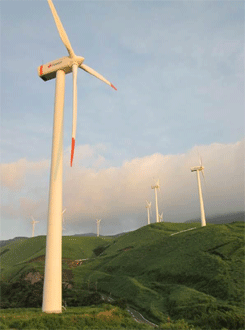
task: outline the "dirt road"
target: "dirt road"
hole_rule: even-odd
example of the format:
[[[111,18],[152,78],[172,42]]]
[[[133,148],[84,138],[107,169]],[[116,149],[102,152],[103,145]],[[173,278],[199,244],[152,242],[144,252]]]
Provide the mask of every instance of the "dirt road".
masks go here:
[[[127,309],[126,309],[131,315],[136,322],[140,323],[147,324],[153,327],[157,327],[159,326],[155,324],[144,318],[139,312],[128,306],[127,305]],[[103,294],[101,296],[103,300],[106,300],[110,302],[116,301],[111,297],[107,296]]]

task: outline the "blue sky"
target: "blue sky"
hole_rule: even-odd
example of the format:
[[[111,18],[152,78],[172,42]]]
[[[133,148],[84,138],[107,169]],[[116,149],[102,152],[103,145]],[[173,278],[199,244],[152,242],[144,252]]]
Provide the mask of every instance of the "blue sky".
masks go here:
[[[64,142],[65,159],[64,184],[64,204],[67,208],[67,233],[95,231],[94,218],[102,215],[101,230],[103,234],[135,229],[144,224],[146,198],[154,200],[151,190],[132,191],[134,178],[129,179],[127,167],[135,169],[135,176],[141,172],[135,164],[147,166],[147,174],[143,171],[138,182],[139,186],[147,176],[150,185],[155,177],[165,179],[182,157],[198,161],[197,150],[201,153],[210,176],[227,170],[231,161],[234,169],[226,179],[229,185],[237,179],[236,203],[229,194],[228,189],[222,189],[226,202],[222,206],[222,200],[214,205],[208,203],[210,194],[206,193],[206,203],[210,214],[240,210],[244,207],[242,186],[244,179],[241,161],[244,151],[244,1],[64,1],[53,1],[76,55],[85,57],[85,63],[100,73],[117,87],[117,92],[80,69],[78,73],[78,121],[73,173],[69,167],[72,117],[72,75],[66,75]],[[30,236],[29,213],[40,219],[38,234],[45,234],[52,132],[55,80],[44,82],[37,76],[37,66],[67,55],[67,51],[60,39],[47,1],[8,1],[1,1],[1,160],[3,165],[1,226],[3,239],[21,235]],[[189,208],[187,200],[180,196],[178,201],[166,200],[172,186],[169,182],[162,194],[165,216],[165,221],[184,221],[199,216],[198,199]],[[95,189],[84,195],[84,200],[78,199],[78,193],[83,196],[80,189],[91,186],[91,173],[101,179],[95,184],[103,188],[95,199]],[[187,167],[186,176],[190,192],[193,184],[193,199],[197,198],[196,182]],[[219,154],[224,165],[221,169],[211,157]],[[185,212],[175,211],[169,206],[175,204],[186,208]],[[128,196],[138,196],[130,206],[125,208]],[[208,187],[213,193],[220,183],[214,181]],[[167,173],[163,166],[167,159],[172,164]],[[126,190],[115,200],[117,189]],[[154,172],[153,162],[159,164]],[[100,195],[107,195],[106,202]],[[77,188],[75,180],[81,183]],[[89,208],[89,200],[94,207]]]

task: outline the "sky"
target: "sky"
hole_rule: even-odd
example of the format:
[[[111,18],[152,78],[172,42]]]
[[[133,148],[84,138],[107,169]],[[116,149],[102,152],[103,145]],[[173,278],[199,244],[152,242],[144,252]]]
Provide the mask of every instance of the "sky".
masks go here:
[[[152,201],[151,222],[155,222],[155,204],[154,191],[151,187],[159,178],[161,187],[158,195],[159,213],[163,212],[163,221],[180,222],[200,218],[200,213],[196,174],[190,171],[190,167],[199,165],[199,154],[203,161],[206,183],[202,181],[203,194],[206,217],[244,210],[244,8],[244,1],[93,1],[53,0],[54,4],[76,55],[85,57],[84,63],[96,70],[117,87],[117,91],[82,70],[78,70],[78,114],[76,144],[73,167],[69,167],[72,122],[72,74],[66,75],[64,115],[64,151],[63,204],[66,209],[63,235],[96,232],[96,219],[101,218],[100,234],[109,235],[136,229],[147,224],[146,200]],[[47,0],[2,0],[0,4],[1,14],[1,83],[1,240],[21,236],[32,236],[31,215],[39,222],[35,228],[35,235],[46,235],[49,183],[54,104],[55,80],[45,82],[37,76],[37,66],[68,55],[67,51],[58,34]]]

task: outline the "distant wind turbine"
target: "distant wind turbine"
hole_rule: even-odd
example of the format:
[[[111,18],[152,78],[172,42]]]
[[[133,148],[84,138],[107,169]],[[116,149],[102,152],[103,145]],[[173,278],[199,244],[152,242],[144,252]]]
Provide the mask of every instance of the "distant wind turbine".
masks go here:
[[[39,223],[39,221],[35,221],[34,217],[32,216],[31,215],[32,222],[31,220],[32,228],[32,237],[34,237],[34,232],[35,224],[38,223]]]
[[[159,222],[159,218],[158,205],[157,194],[157,190],[160,190],[159,178],[158,180],[153,187],[152,185],[151,188],[155,190],[155,194],[156,208],[156,222]]]
[[[159,222],[162,222],[163,216],[163,211],[160,215],[159,213]]]
[[[97,227],[97,237],[99,237],[99,228],[101,220],[102,219],[96,219]]]
[[[148,202],[146,199],[146,206],[148,217],[148,224],[150,224],[150,214],[151,202]]]
[[[201,227],[206,226],[206,222],[205,215],[203,199],[202,192],[200,176],[199,172],[201,172],[203,176],[203,177],[205,181],[204,170],[204,166],[202,164],[202,159],[199,157],[200,166],[193,167],[191,168],[191,172],[196,172],[197,174],[198,189],[200,202],[201,220]]]
[[[43,298],[42,311],[48,313],[62,313],[62,183],[63,161],[63,134],[64,102],[65,80],[65,74],[73,72],[73,116],[72,131],[71,154],[70,164],[72,167],[74,153],[77,117],[77,69],[80,68],[101,80],[116,90],[112,84],[101,75],[87,65],[83,64],[85,58],[75,54],[64,28],[53,4],[52,0],[47,0],[53,16],[59,35],[69,54],[70,55],[47,63],[38,67],[38,75],[45,81],[56,78],[54,114],[53,136],[52,149],[49,194],[48,220],[46,246],[45,267],[44,277]]]
[[[64,226],[64,214],[66,211],[66,207],[62,212],[62,217],[63,215],[62,220]],[[62,225],[62,230],[67,230],[63,227]]]

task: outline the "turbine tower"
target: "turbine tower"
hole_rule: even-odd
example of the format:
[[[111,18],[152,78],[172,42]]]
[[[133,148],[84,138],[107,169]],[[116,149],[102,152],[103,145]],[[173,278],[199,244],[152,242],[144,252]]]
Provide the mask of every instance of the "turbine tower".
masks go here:
[[[32,228],[32,237],[34,237],[34,232],[35,224],[38,223],[39,223],[39,221],[35,221],[34,217],[32,216],[31,215],[32,222],[31,220]]]
[[[206,226],[206,222],[205,215],[203,199],[201,186],[200,173],[201,172],[203,176],[203,177],[205,181],[204,172],[204,167],[202,166],[202,162],[201,158],[199,158],[200,164],[200,166],[193,167],[191,168],[191,172],[196,172],[197,174],[198,189],[200,202],[201,220],[201,227]]]
[[[152,185],[151,188],[155,190],[155,194],[156,208],[156,222],[159,222],[159,218],[158,205],[157,194],[157,190],[160,190],[159,178],[158,180],[153,187]]]
[[[74,153],[76,132],[77,112],[77,69],[80,68],[101,80],[116,90],[116,89],[111,83],[98,73],[87,65],[83,64],[84,58],[75,54],[62,24],[54,6],[51,0],[47,0],[53,16],[59,35],[67,50],[69,55],[45,64],[38,67],[38,75],[45,81],[56,78],[55,98],[54,107],[54,113],[53,136],[51,162],[49,194],[48,219],[46,246],[45,267],[43,297],[42,311],[48,313],[62,313],[62,194],[63,150],[63,118],[65,79],[65,74],[73,72],[73,117],[72,132],[71,155],[70,165],[72,166]]]
[[[102,219],[96,219],[97,227],[97,237],[99,237],[99,228],[101,220]]]
[[[160,215],[159,213],[159,222],[162,222],[163,216],[163,211]]]
[[[148,217],[148,224],[150,224],[150,214],[151,202],[148,202],[146,199],[146,206]]]

